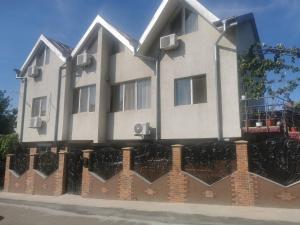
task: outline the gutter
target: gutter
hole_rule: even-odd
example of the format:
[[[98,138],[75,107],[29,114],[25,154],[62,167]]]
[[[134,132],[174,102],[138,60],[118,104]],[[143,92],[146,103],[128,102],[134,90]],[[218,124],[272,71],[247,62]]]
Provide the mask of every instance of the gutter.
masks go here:
[[[61,84],[62,70],[68,68],[66,67],[68,60],[67,58],[67,62],[66,62],[62,65],[59,68],[58,87],[57,85],[57,99],[56,110],[55,121],[54,138],[54,142],[57,142],[58,138],[58,128],[59,118],[60,102],[61,88]]]
[[[160,99],[160,56],[154,57],[147,56],[139,54],[135,48],[134,55],[134,56],[153,62],[155,62],[155,67],[156,85],[156,134],[155,139],[156,141],[160,140],[161,134],[161,128],[160,124],[161,118]]]
[[[217,116],[218,136],[218,140],[222,140],[223,138],[223,130],[222,101],[221,87],[220,68],[220,62],[219,47],[219,43],[223,37],[227,34],[228,29],[238,25],[237,24],[236,17],[232,17],[234,18],[230,18],[220,21],[216,22],[223,25],[222,26],[222,32],[219,37],[215,43],[214,47],[215,63],[215,78],[216,84],[215,82],[216,90],[216,100]]]
[[[22,112],[20,129],[19,140],[21,143],[23,140],[24,127],[25,111],[26,111],[25,108],[26,103],[27,89],[27,78],[25,77],[19,77],[19,76],[18,72],[16,75],[16,79],[20,79],[23,83],[24,82],[23,96],[22,101]]]

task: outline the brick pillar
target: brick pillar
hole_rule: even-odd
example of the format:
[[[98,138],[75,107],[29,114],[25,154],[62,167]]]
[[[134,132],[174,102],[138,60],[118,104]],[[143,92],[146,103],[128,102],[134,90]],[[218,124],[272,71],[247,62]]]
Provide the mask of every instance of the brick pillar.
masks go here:
[[[182,151],[183,145],[173,145],[172,148],[172,168],[169,174],[169,194],[168,198],[170,202],[184,202],[186,201],[187,189],[187,180],[183,173],[182,172]]]
[[[5,192],[9,192],[10,182],[10,175],[11,177],[10,170],[11,165],[10,167],[12,156],[13,158],[13,154],[7,154],[6,157],[5,175],[4,182],[4,190]]]
[[[37,148],[30,148],[30,154],[29,165],[29,169],[27,173],[26,188],[25,193],[28,194],[34,194],[34,176],[35,178],[34,164],[37,153]]]
[[[81,196],[84,197],[88,197],[90,192],[90,187],[91,183],[90,179],[91,177],[88,166],[90,158],[91,158],[91,153],[94,151],[92,150],[83,150],[83,154],[84,164],[82,174],[82,187]]]
[[[125,147],[127,148],[122,148],[123,154],[123,170],[121,173],[119,180],[119,198],[122,200],[132,200],[134,199],[133,194],[133,178],[132,165],[133,161],[132,156],[132,152],[133,148],[129,147]]]
[[[248,142],[246,141],[237,141],[236,145],[237,171],[234,173],[233,178],[232,188],[233,196],[233,202],[235,205],[242,206],[253,206],[254,204],[254,184],[252,179],[249,173],[248,162]]]
[[[56,195],[56,196],[64,194],[65,190],[66,171],[66,165],[67,155],[67,151],[61,150],[59,153],[59,158],[58,169],[56,172],[55,191],[54,195]]]

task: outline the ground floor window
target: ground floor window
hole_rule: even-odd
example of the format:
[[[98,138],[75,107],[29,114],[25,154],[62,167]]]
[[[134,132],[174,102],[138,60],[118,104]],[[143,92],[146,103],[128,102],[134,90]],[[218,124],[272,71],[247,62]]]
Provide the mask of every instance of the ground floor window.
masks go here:
[[[85,112],[95,112],[96,91],[96,85],[90,85],[92,86],[87,86],[74,89],[73,102],[73,114]]]
[[[128,110],[133,110],[137,109],[137,110],[150,108],[151,106],[151,80],[149,79],[142,79],[140,80],[132,81],[119,84],[112,86],[111,99],[111,112],[116,112]]]
[[[199,75],[197,76],[192,76],[192,77],[176,79],[175,82],[175,106],[184,105],[196,104],[203,103],[207,102],[207,92],[206,79],[206,75]]]

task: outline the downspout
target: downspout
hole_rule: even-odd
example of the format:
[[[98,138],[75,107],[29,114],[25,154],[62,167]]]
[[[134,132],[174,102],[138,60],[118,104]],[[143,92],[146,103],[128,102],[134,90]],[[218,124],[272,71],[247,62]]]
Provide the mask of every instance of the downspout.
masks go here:
[[[221,40],[226,34],[229,28],[233,27],[234,26],[238,24],[228,25],[228,21],[233,19],[234,18],[229,18],[222,21],[223,27],[222,33],[221,33],[219,37],[215,43],[214,47],[215,63],[215,76],[216,96],[216,100],[217,116],[218,136],[218,140],[222,140],[223,138],[223,127],[222,108],[222,102],[221,87],[220,68],[219,69],[220,62],[219,47],[219,43]]]
[[[25,77],[18,77],[19,74],[17,74],[16,79],[21,79],[24,83],[23,95],[22,102],[22,112],[20,130],[19,139],[21,143],[23,140],[24,127],[25,111],[26,111],[25,108],[26,104],[27,88],[27,78]]]
[[[160,124],[161,125],[160,121],[161,121],[160,102],[160,57],[159,55],[156,57],[145,56],[138,53],[137,54],[137,50],[135,48],[134,55],[134,56],[153,62],[155,62],[155,67],[156,85],[156,132],[155,139],[156,141],[160,140],[161,128]]]
[[[58,128],[59,118],[60,102],[61,88],[62,70],[66,68],[66,66],[67,62],[65,63],[59,67],[58,85],[57,88],[57,99],[56,110],[55,121],[54,138],[54,142],[57,142],[58,138]],[[67,60],[68,62],[68,59]]]

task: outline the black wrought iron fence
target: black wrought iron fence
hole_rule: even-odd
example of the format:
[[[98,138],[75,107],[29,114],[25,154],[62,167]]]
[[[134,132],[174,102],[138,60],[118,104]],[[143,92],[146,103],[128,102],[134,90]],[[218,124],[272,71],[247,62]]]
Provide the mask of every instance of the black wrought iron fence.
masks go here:
[[[183,170],[188,173],[209,184],[212,184],[221,179],[233,173],[236,169],[236,157],[235,144],[231,142],[214,142],[212,143],[203,143],[189,146],[185,146],[183,150]]]
[[[39,171],[45,175],[48,176],[50,175],[58,169],[58,160],[59,162],[58,154],[56,154],[50,151],[46,151],[48,152],[44,152],[40,153],[35,157],[34,168],[35,169]]]
[[[249,142],[249,167],[250,171],[254,173],[262,176],[272,180],[286,186],[294,183],[300,180],[300,142],[296,141],[296,140],[283,137],[277,138],[271,138],[266,140],[254,141]]]
[[[91,156],[89,164],[89,170],[95,173],[102,178],[106,180],[110,179],[112,177],[117,174],[122,170],[122,166],[123,162],[122,152],[120,149],[116,149],[111,147],[106,147],[108,148],[103,148],[92,153]]]
[[[23,175],[29,168],[29,154],[23,153],[19,153],[12,156],[10,165],[10,169],[17,173],[19,175]]]
[[[172,163],[172,151],[170,146],[158,143],[150,143],[135,148],[133,156],[134,162],[133,168],[135,172],[136,172],[151,182],[156,180],[165,174],[170,171]]]
[[[4,186],[4,182],[5,170],[5,158],[2,158],[0,155],[0,190],[2,190]]]

